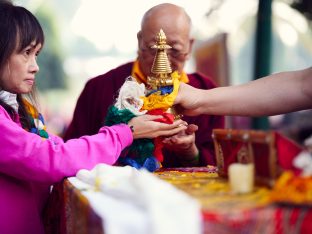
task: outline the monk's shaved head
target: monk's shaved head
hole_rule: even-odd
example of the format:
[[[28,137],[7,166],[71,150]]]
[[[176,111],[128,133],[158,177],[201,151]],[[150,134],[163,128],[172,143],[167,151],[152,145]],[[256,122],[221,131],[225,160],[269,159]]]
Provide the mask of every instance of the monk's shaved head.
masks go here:
[[[148,10],[144,15],[141,22],[141,30],[148,28],[153,23],[155,27],[155,24],[164,29],[168,25],[176,24],[180,24],[183,25],[184,29],[190,33],[191,27],[191,20],[189,16],[183,8],[179,6],[173,4],[167,3],[162,3],[164,4],[157,5]]]
[[[149,48],[156,43],[156,38],[161,28],[167,36],[167,43],[173,48],[167,51],[171,65],[173,70],[183,71],[185,62],[189,57],[192,48],[193,40],[190,35],[191,33],[191,19],[182,7],[169,3],[165,3],[154,6],[144,14],[141,24],[141,29],[138,33],[138,45],[139,49],[138,54],[138,58],[141,69],[146,76],[150,74],[151,67],[153,62],[154,56],[153,51]]]

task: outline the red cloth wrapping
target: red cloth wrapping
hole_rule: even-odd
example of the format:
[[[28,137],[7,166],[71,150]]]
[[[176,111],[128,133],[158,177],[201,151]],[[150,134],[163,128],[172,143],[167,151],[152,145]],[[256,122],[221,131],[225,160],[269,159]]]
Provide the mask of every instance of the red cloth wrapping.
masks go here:
[[[160,109],[155,109],[147,112],[147,114],[154,115],[161,115],[164,117],[154,120],[158,122],[171,124],[174,122],[174,115],[170,113],[167,113]],[[164,145],[162,141],[163,138],[161,137],[156,137],[154,140],[154,155],[159,162],[163,162],[164,157],[162,151]]]

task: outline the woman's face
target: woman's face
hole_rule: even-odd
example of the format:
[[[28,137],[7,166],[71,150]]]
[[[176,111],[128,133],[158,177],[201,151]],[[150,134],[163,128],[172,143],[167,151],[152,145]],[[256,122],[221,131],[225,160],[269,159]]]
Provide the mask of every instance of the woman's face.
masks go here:
[[[31,91],[35,81],[35,75],[39,70],[37,62],[37,57],[41,49],[41,44],[36,45],[33,41],[30,45],[25,48],[20,52],[16,51],[10,57],[2,75],[1,80],[1,85],[0,85],[2,89],[12,93],[19,94],[25,94]]]

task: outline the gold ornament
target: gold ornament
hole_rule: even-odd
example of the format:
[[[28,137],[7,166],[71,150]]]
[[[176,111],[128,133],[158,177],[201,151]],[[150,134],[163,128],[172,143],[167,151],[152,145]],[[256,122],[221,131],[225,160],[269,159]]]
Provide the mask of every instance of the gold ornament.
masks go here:
[[[172,71],[171,67],[166,51],[167,49],[171,49],[171,46],[167,45],[166,40],[166,36],[163,30],[161,28],[156,38],[156,44],[151,47],[152,49],[156,49],[156,54],[153,63],[151,71],[152,75],[147,77],[147,82],[152,88],[153,89],[157,89],[164,86],[169,86],[173,85],[173,80],[171,76]]]

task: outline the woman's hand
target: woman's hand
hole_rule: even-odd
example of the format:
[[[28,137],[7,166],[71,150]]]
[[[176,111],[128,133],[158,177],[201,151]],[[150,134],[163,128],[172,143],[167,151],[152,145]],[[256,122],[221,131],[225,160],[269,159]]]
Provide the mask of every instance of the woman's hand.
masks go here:
[[[143,115],[141,116],[135,117],[131,119],[127,124],[131,127],[133,131],[133,135],[134,139],[143,138],[155,138],[159,136],[171,136],[176,134],[187,129],[187,124],[186,122],[182,120],[178,120],[171,124],[162,123],[154,121],[155,120],[163,117],[159,115]]]
[[[191,86],[181,82],[178,94],[175,100],[175,107],[178,113],[186,115],[191,116],[202,114],[201,111],[199,100],[200,100],[201,90],[195,88]]]

